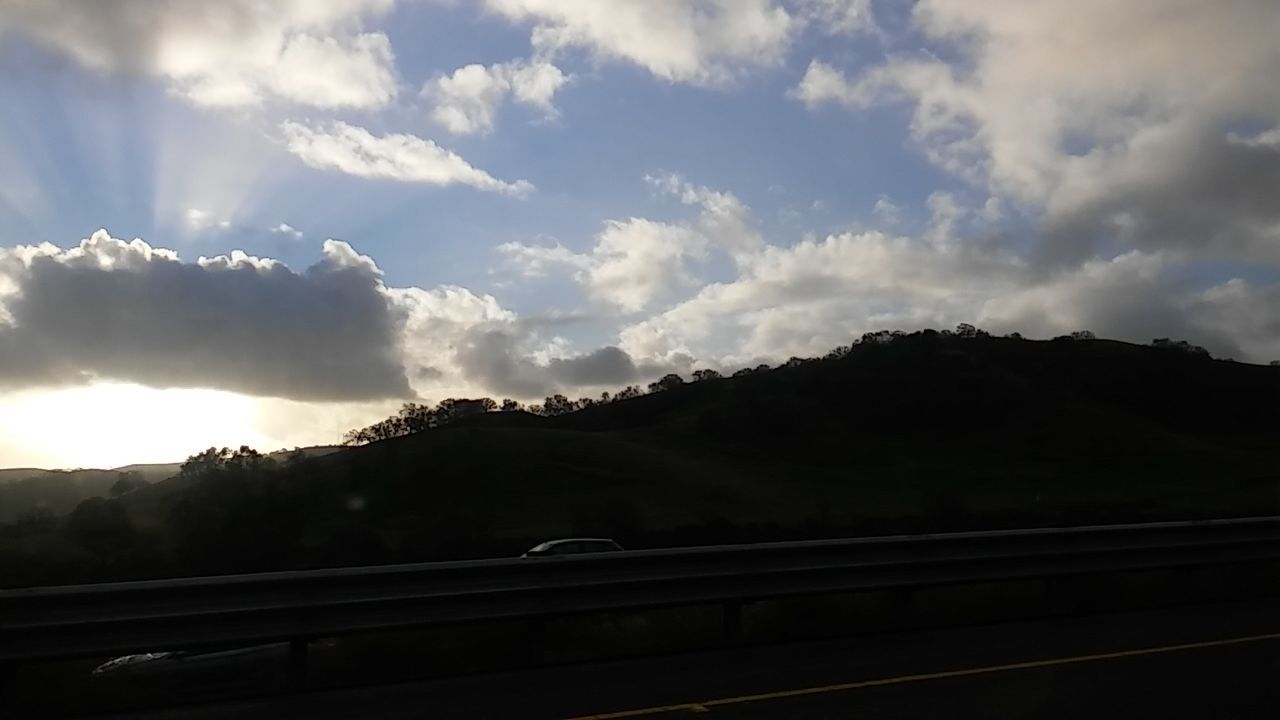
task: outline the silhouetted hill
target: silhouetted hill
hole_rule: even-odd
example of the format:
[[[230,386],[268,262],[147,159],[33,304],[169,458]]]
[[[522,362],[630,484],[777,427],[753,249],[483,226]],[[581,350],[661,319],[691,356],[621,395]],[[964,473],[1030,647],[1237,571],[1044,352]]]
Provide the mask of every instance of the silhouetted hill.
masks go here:
[[[987,337],[963,338],[924,334],[854,347],[848,355],[734,377],[707,380],[555,417],[503,412],[471,416],[446,426],[318,457],[285,490],[308,536],[321,545],[356,535],[407,558],[479,555],[543,538],[584,533],[612,535],[642,543],[701,536],[690,528],[721,528],[725,541],[751,527],[782,535],[1036,523],[1066,523],[1280,511],[1280,413],[1280,369],[1219,361],[1180,352],[1107,341],[1032,341]]]
[[[1060,525],[1280,513],[1280,369],[1219,361],[1181,350],[1093,340],[1034,341],[924,333],[844,348],[828,357],[727,378],[706,379],[553,417],[511,411],[471,415],[422,432],[299,459],[271,461],[251,453],[210,456],[174,477],[105,503],[87,503],[63,522],[0,537],[0,567],[15,584],[513,555],[544,539],[578,535],[607,536],[636,547],[1039,525]]]

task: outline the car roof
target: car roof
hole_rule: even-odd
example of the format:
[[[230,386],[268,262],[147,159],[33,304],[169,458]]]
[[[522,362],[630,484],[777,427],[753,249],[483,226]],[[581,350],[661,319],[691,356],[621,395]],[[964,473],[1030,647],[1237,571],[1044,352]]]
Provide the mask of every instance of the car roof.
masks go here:
[[[610,543],[614,543],[613,539],[604,538],[565,538],[544,542],[539,547],[550,547],[565,543],[576,542]]]

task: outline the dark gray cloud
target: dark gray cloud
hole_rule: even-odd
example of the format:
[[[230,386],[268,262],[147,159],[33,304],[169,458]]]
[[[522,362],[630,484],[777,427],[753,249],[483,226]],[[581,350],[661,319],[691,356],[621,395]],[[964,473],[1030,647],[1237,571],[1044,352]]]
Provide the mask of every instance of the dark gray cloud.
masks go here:
[[[639,372],[630,355],[615,346],[608,346],[587,354],[570,358],[560,358],[552,360],[548,367],[549,375],[558,382],[571,386],[624,385],[638,378]]]
[[[547,381],[544,370],[518,350],[518,337],[502,330],[477,327],[469,332],[456,350],[456,362],[467,380],[498,395],[526,398],[541,397],[552,391],[553,385]]]
[[[65,251],[20,249],[0,254],[0,289],[6,280],[17,292],[0,298],[8,323],[0,313],[0,387],[81,383],[93,379],[128,381],[155,387],[206,387],[303,400],[363,400],[412,396],[400,359],[402,315],[388,303],[376,265],[339,241],[326,242],[322,260],[299,274],[281,264],[236,254],[190,264],[138,241],[127,244],[100,231],[74,249]]]
[[[1241,142],[1207,130],[1179,138],[1179,142],[1162,143],[1133,155],[1110,176],[1102,179],[1083,200],[1053,213],[1048,217],[1044,258],[1054,262],[1078,262],[1099,251],[1110,237],[1144,249],[1176,248],[1196,255],[1280,262],[1280,154],[1280,145]]]
[[[584,389],[617,388],[630,384],[649,381],[669,372],[678,372],[679,368],[660,363],[648,362],[637,364],[628,353],[614,346],[607,346],[588,353],[570,357],[554,358],[545,364],[535,361],[522,347],[522,335],[507,328],[475,327],[457,348],[456,363],[468,381],[485,390],[499,395],[523,398],[540,398],[555,393],[576,394]]]

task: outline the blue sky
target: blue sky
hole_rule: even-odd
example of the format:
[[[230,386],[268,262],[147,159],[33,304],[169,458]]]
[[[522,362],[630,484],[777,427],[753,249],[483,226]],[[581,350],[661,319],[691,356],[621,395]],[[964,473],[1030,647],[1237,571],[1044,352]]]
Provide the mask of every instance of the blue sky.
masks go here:
[[[1170,8],[1158,2],[1049,4],[847,0],[378,0],[273,3],[116,0],[0,3],[0,292],[0,454],[0,463],[91,464],[161,459],[238,439],[269,447],[324,442],[407,401],[477,393],[533,400],[552,392],[595,394],[669,371],[734,367],[817,353],[868,330],[974,324],[1045,337],[1080,329],[1142,343],[1158,336],[1181,336],[1244,362],[1280,358],[1280,101],[1275,4],[1262,0]],[[157,446],[118,432],[81,445],[29,426],[77,399],[103,409],[132,392],[144,427],[158,413],[199,413],[201,406],[237,409]]]

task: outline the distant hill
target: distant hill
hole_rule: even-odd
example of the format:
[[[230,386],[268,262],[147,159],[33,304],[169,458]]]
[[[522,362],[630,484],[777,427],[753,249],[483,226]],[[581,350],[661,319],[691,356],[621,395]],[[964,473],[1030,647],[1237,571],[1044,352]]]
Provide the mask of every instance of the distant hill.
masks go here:
[[[306,562],[371,562],[351,547],[370,547],[394,560],[510,554],[539,539],[581,534],[604,535],[638,545],[1039,524],[1068,524],[1280,512],[1280,369],[1215,360],[1180,351],[1099,340],[1040,341],[919,334],[886,343],[856,345],[845,355],[729,378],[705,380],[556,417],[497,412],[473,416],[439,428],[316,457],[284,486],[277,501],[301,524],[300,535],[318,554]],[[158,523],[164,516],[153,507],[135,519]]]
[[[33,468],[0,469],[0,523],[13,522],[19,514],[34,508],[47,508],[56,515],[64,515],[74,509],[80,502],[91,497],[108,497],[111,489],[123,473],[138,473],[137,477],[147,483],[161,483],[177,474],[182,463],[162,463],[158,464],[135,464],[109,469],[56,470]],[[305,456],[315,457],[337,450],[338,446],[316,446],[301,449]],[[270,455],[282,459],[290,452],[281,450]],[[142,488],[150,493],[157,492],[148,488]]]

